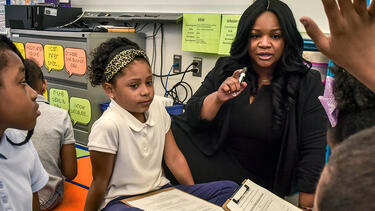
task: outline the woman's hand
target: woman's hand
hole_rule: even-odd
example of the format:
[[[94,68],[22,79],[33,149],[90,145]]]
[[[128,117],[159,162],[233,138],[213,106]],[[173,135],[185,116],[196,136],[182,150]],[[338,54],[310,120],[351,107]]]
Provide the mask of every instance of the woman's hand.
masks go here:
[[[330,32],[330,36],[326,37],[316,24],[311,18],[305,17],[301,18],[301,22],[304,26],[308,34],[315,43],[318,49],[335,63],[345,69],[375,92],[375,61],[374,57],[375,53],[375,1],[372,1],[371,5],[367,8],[365,0],[339,0],[337,5],[336,0],[322,0],[329,24]]]
[[[220,86],[217,91],[212,93],[205,98],[201,109],[201,118],[205,120],[209,120],[209,121],[215,118],[223,103],[237,96],[244,90],[247,85],[247,83],[245,82],[239,83],[238,79],[240,75],[243,71],[244,70],[240,69],[234,72],[232,76],[227,78]]]
[[[240,69],[234,72],[232,76],[227,78],[221,85],[218,89],[217,94],[216,96],[218,101],[221,103],[223,103],[237,96],[244,90],[247,85],[247,83],[245,82],[239,83],[239,79],[238,79],[240,75],[243,71],[244,70]]]

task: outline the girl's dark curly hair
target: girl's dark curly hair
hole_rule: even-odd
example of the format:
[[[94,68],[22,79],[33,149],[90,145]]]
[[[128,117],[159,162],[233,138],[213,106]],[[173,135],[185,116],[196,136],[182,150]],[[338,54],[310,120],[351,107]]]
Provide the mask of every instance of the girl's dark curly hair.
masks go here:
[[[311,67],[311,63],[302,57],[303,49],[303,39],[298,31],[293,13],[287,5],[279,0],[257,0],[247,8],[241,17],[238,26],[236,37],[232,44],[230,52],[231,57],[235,60],[235,62],[248,67],[247,82],[250,87],[252,95],[256,95],[258,87],[258,77],[252,67],[252,62],[248,53],[248,49],[250,42],[250,33],[257,18],[264,12],[269,11],[274,13],[277,17],[279,21],[285,43],[284,49],[281,57],[277,64],[274,74],[272,85],[273,116],[276,128],[281,127],[285,118],[285,113],[296,100],[298,92],[300,77],[306,74]],[[227,68],[228,70],[226,76],[230,76],[234,70],[229,64]]]
[[[102,43],[93,51],[91,55],[93,59],[90,64],[88,68],[88,74],[89,80],[93,86],[100,85],[106,82],[104,73],[108,64],[116,55],[122,51],[130,49],[135,49],[140,50],[140,47],[135,43],[124,37],[118,37],[116,38],[112,38]],[[115,78],[124,72],[120,71],[114,75],[114,76],[109,82],[113,84]]]
[[[332,141],[336,144],[341,142],[348,137],[353,134],[362,130],[370,127],[375,125],[375,94],[364,85],[347,72],[342,68],[337,66],[332,66],[331,70],[334,74],[335,81],[334,82],[334,91],[335,99],[337,103],[337,107],[339,111],[338,118],[338,123],[335,128],[330,128],[333,137]]]

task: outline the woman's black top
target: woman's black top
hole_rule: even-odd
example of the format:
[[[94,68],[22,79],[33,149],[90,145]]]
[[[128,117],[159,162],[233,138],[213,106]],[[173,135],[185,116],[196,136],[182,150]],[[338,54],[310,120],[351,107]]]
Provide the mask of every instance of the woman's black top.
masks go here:
[[[274,178],[278,157],[280,153],[281,139],[281,130],[272,130],[272,109],[272,90],[270,85],[263,85],[258,91],[258,93],[250,105],[250,91],[246,89],[237,97],[233,103],[233,108],[230,115],[230,126],[228,140],[226,144],[226,150],[234,156],[240,163],[244,167],[253,175],[258,178],[262,178],[263,182],[263,186],[272,191]]]

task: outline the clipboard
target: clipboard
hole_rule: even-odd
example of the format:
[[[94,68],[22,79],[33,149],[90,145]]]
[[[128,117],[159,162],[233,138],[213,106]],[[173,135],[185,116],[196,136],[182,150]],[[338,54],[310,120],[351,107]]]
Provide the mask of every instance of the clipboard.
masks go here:
[[[300,211],[300,209],[266,189],[260,186],[248,179],[245,179],[240,186],[233,194],[224,204],[222,208],[227,211],[244,211],[256,209],[267,211]]]
[[[229,202],[234,201],[237,205],[244,196],[250,189],[250,187],[246,185],[246,181],[245,179],[242,183],[232,195],[231,197],[227,199],[227,200],[222,206],[222,208],[226,211],[231,211],[229,207],[227,206]]]
[[[121,200],[121,202],[131,207],[136,207],[145,210],[159,211],[164,210],[179,210],[182,208],[187,211],[205,210],[210,211],[223,211],[222,207],[216,205],[210,202],[178,189],[174,187],[170,187],[163,189],[159,190],[136,196],[128,198]]]

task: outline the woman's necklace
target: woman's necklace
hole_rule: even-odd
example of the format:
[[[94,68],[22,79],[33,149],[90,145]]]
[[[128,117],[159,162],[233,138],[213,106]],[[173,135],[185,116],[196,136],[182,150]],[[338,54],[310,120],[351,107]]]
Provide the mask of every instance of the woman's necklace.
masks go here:
[[[271,84],[271,80],[269,79],[264,79],[259,81],[259,85],[267,85]]]

